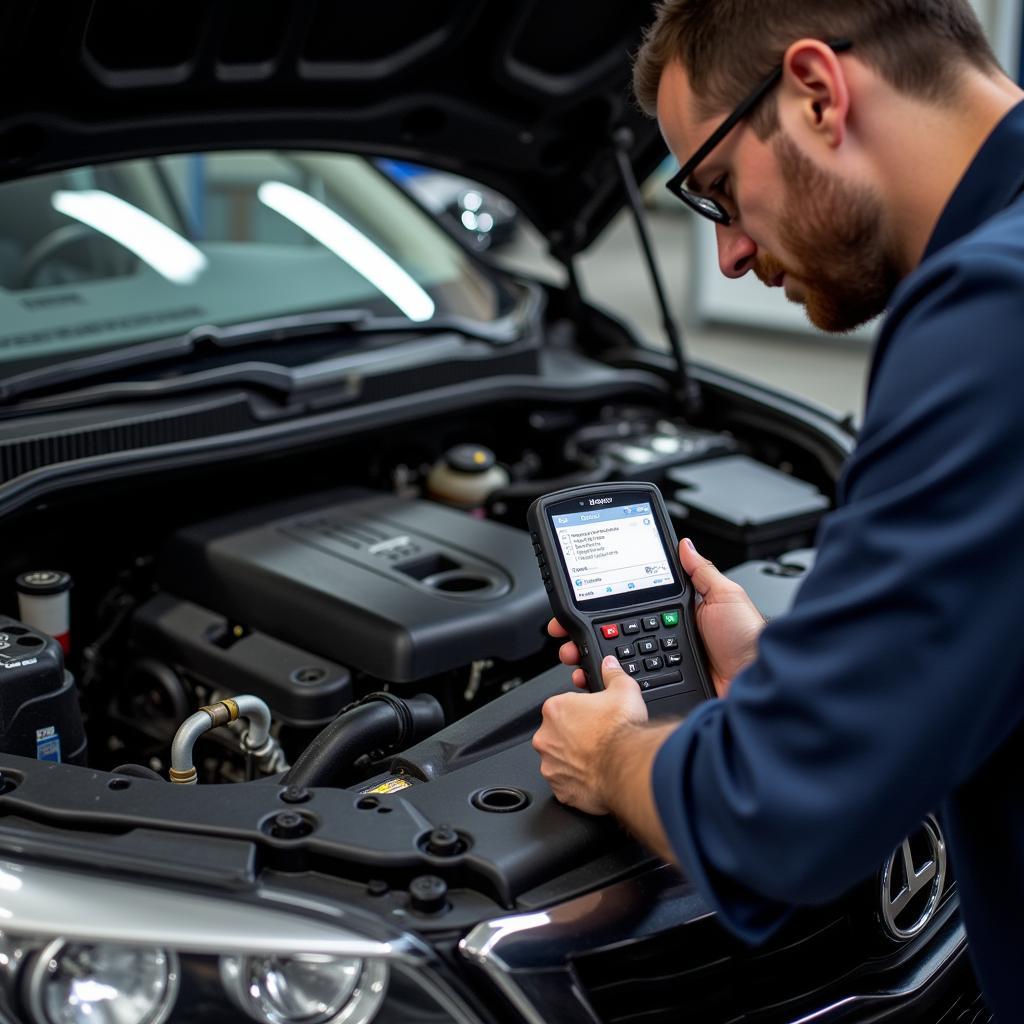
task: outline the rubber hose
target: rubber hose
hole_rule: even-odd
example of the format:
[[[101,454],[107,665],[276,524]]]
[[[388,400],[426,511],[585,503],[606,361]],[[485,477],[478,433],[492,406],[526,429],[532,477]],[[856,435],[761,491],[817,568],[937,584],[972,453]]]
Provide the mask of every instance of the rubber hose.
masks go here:
[[[118,774],[137,778],[148,779],[157,781],[166,782],[167,780],[150,768],[146,766],[137,764],[128,763],[119,766],[113,769],[113,774]]]
[[[602,455],[596,458],[592,467],[578,470],[554,479],[524,481],[514,483],[490,493],[486,499],[489,507],[498,502],[538,497],[544,494],[573,487],[606,482],[613,473],[615,465],[610,457]]]
[[[435,698],[428,695],[419,695],[404,701],[389,694],[371,694],[355,707],[341,714],[322,730],[297,759],[279,784],[287,786],[340,786],[346,783],[348,773],[358,758],[375,750],[402,749],[438,731],[444,724],[443,709]]]

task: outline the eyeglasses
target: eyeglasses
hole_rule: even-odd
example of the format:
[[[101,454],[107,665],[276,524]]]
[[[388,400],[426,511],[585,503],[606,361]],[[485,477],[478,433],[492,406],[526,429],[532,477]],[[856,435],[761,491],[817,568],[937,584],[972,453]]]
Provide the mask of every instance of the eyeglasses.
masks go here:
[[[666,184],[667,189],[675,196],[700,215],[720,225],[728,226],[734,218],[717,200],[689,189],[687,183],[691,175],[742,119],[752,112],[782,79],[784,65],[780,64],[772,72],[719,126],[709,138]],[[835,53],[847,52],[854,46],[851,40],[837,40],[826,43]]]

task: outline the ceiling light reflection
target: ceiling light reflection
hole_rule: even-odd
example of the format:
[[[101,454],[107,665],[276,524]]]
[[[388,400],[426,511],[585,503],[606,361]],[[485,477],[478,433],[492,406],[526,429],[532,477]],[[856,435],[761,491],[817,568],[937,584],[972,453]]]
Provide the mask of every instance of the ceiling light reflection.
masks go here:
[[[5,868],[0,870],[0,890],[7,891],[19,891],[22,887],[22,879]]]
[[[260,201],[293,223],[331,251],[372,284],[414,322],[425,322],[435,314],[435,304],[428,294],[407,272],[376,244],[346,220],[317,199],[294,187],[280,182],[265,182],[257,189]]]
[[[207,258],[196,246],[148,213],[108,192],[97,190],[68,191],[61,190],[52,194],[51,201],[55,210],[91,227],[122,245],[173,284],[191,284],[208,265]]]

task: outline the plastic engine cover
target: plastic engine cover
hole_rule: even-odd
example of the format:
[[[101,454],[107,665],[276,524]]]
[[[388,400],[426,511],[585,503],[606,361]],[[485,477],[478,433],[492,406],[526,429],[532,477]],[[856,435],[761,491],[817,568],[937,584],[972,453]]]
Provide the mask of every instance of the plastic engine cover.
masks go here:
[[[220,519],[183,530],[173,537],[161,559],[160,580],[166,589],[249,626],[383,680],[403,683],[418,680],[486,658],[513,660],[538,651],[545,642],[544,626],[551,613],[527,533],[435,504],[364,491],[345,491]]]

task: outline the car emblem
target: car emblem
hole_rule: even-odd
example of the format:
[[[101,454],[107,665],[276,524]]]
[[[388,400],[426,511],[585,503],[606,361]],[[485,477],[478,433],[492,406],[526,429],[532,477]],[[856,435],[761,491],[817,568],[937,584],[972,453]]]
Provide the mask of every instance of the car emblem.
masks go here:
[[[886,932],[892,938],[903,941],[911,939],[922,932],[936,914],[944,888],[947,860],[944,838],[936,820],[930,816],[924,821],[920,830],[903,841],[884,865],[881,874],[881,919]]]

